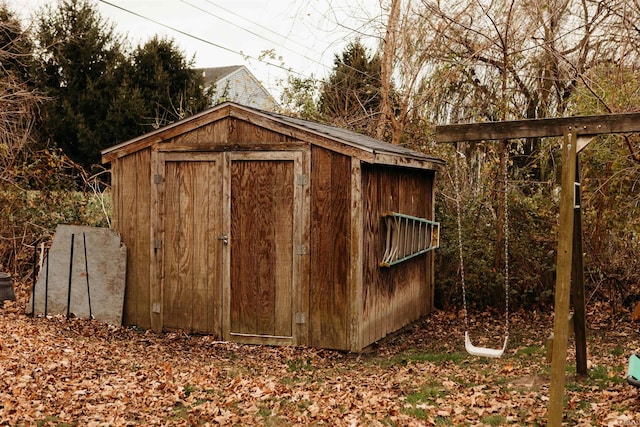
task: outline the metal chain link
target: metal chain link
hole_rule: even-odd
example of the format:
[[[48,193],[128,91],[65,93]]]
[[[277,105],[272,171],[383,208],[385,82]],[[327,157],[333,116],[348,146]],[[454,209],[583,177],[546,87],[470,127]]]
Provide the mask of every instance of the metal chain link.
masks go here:
[[[463,301],[463,306],[465,329],[468,332],[467,300],[466,295],[465,273],[464,266],[463,247],[462,236],[461,213],[461,199],[459,179],[459,169],[457,157],[459,153],[457,149],[457,143],[454,154],[454,175],[456,199],[457,223],[458,238],[459,258],[459,263]]]
[[[503,171],[504,185],[504,219],[503,223],[504,245],[504,264],[505,286],[505,335],[509,336],[509,296],[510,292],[509,261],[509,215],[508,192],[508,163],[509,157],[507,148],[505,155],[505,163]]]

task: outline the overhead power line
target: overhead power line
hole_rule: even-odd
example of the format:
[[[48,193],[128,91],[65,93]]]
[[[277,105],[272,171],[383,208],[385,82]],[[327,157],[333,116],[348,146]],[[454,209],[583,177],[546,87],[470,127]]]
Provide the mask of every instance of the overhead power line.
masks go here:
[[[242,53],[235,50],[179,29],[139,13],[118,5],[106,0],[98,0],[102,3],[125,12],[132,15],[155,24],[172,31],[198,41],[245,58],[255,60],[269,66],[275,67],[285,71],[315,82],[320,82],[321,80],[312,76],[308,76],[305,74],[286,67],[280,64],[273,63],[262,58]],[[277,43],[238,25],[214,15],[207,11],[184,0],[180,0],[184,3],[188,5],[237,27],[254,35],[276,44],[280,45]],[[338,63],[368,78],[375,78],[367,73],[341,61],[337,56],[334,59],[334,63]],[[281,46],[286,49],[326,68],[330,67],[323,64],[316,60],[309,58],[303,54],[298,53],[281,45]],[[268,31],[283,37],[272,30]],[[211,1],[205,0],[209,3]],[[254,22],[247,19],[250,22]]]
[[[304,54],[287,47],[281,43],[268,38],[262,35],[240,25],[217,15],[190,2],[186,0],[180,0],[181,2],[186,4],[215,18],[231,25],[270,43],[277,45],[288,51],[300,56],[309,61],[328,69],[330,67],[313,58],[310,58]],[[265,27],[246,18],[242,18],[254,25],[258,26],[271,32],[279,37],[283,37],[281,35]],[[209,1],[207,2],[222,9],[223,10],[236,16],[242,17],[242,16],[220,6],[218,6]],[[304,47],[308,49],[308,46]]]
[[[299,75],[305,78],[309,78],[309,77],[299,72],[281,65],[270,62],[263,59],[254,57],[237,51],[189,33],[138,13],[112,3],[106,0],[99,0],[100,2],[140,18],[170,30],[198,41],[220,49],[240,56],[258,61],[266,65],[272,66],[283,70],[292,73]]]
[[[204,0],[209,4],[228,13],[241,19],[266,31],[285,40],[290,41],[300,47],[304,49],[308,49],[308,45],[306,45],[295,40],[285,36],[275,31],[270,28],[263,25],[248,18],[229,9],[219,5],[210,0]]]

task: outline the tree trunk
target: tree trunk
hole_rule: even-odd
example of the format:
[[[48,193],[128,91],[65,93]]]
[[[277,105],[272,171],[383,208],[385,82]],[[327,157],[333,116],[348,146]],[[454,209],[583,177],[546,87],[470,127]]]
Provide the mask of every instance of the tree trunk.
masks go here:
[[[396,38],[399,24],[401,0],[392,0],[391,2],[389,15],[385,37],[383,41],[383,49],[381,65],[381,85],[380,89],[381,107],[381,111],[376,130],[376,138],[383,139],[387,123],[390,122],[392,126],[395,130],[395,118],[391,109],[390,96],[390,92],[393,69],[393,65],[396,47]]]

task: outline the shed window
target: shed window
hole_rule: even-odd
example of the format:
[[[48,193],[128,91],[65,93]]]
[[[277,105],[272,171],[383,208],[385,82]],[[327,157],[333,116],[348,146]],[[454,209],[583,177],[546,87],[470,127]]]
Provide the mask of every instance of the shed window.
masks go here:
[[[380,263],[380,267],[389,267],[435,249],[439,247],[439,233],[440,223],[422,218],[412,216],[394,212],[387,212],[382,215],[386,226],[386,237],[385,250],[382,261]]]

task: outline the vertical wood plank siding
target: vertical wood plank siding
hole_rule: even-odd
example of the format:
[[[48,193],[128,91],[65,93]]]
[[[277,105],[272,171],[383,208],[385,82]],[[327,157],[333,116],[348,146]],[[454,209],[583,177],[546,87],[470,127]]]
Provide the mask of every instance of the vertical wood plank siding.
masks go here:
[[[228,123],[229,137],[229,142],[245,143],[258,142],[264,143],[269,142],[284,142],[288,140],[287,136],[241,120],[236,118],[227,119]]]
[[[123,241],[127,248],[127,268],[123,322],[128,325],[135,325],[145,328],[150,328],[150,256],[149,247],[151,243],[149,218],[151,174],[150,167],[150,149],[145,149],[119,159],[112,165],[115,181],[118,185],[118,189],[114,194],[114,225],[120,233]]]
[[[350,248],[350,239],[351,158],[319,147],[311,147],[311,183],[312,187],[311,206],[311,239],[310,246],[311,254],[310,307],[310,345],[316,347],[342,349],[349,349],[349,308]]]
[[[431,271],[432,259],[431,254],[420,256],[390,268],[380,269],[379,264],[384,248],[385,237],[382,213],[391,210],[433,220],[432,189],[434,172],[430,171],[420,171],[398,168],[364,165],[362,169],[364,214],[363,283],[363,322],[361,330],[361,343],[371,343],[417,319],[431,310],[433,287]]]

